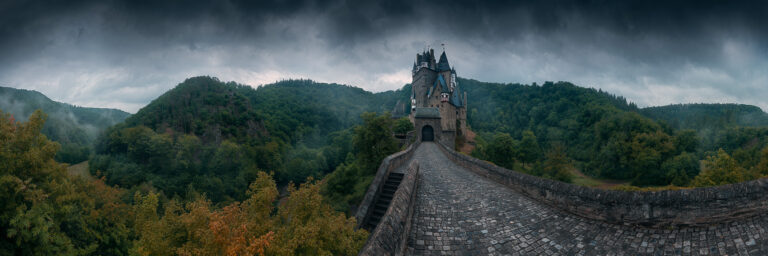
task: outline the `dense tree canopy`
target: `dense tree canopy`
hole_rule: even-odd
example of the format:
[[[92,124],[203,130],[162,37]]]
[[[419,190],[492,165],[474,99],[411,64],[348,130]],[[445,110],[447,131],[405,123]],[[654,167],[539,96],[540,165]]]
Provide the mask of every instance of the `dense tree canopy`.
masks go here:
[[[90,156],[92,149],[92,144],[100,133],[108,127],[123,121],[129,114],[120,110],[112,109],[92,108],[80,107],[53,101],[39,92],[5,87],[0,87],[0,109],[12,115],[15,120],[25,121],[37,110],[43,110],[48,116],[47,120],[41,130],[48,138],[62,145],[56,156],[57,161],[68,163],[77,163],[87,160]]]
[[[347,160],[349,154],[360,151],[363,164],[382,157],[382,153],[391,152],[390,145],[378,145],[375,140],[356,141],[374,136],[353,136],[352,127],[372,115],[360,117],[365,111],[383,111],[394,105],[404,91],[387,92],[374,94],[355,87],[332,84],[320,84],[305,80],[290,80],[260,87],[256,89],[231,82],[225,83],[211,77],[195,77],[187,80],[158,98],[121,124],[111,128],[98,142],[97,153],[90,163],[91,173],[104,175],[108,183],[130,188],[144,184],[158,188],[167,196],[179,195],[184,196],[192,191],[204,193],[215,203],[246,199],[245,192],[259,170],[273,172],[279,184],[284,185],[290,182],[304,182],[307,177],[322,178]],[[377,125],[386,125],[387,130],[367,130],[364,132],[379,132],[375,136],[392,136],[391,121],[378,121]],[[376,150],[369,155],[360,145],[371,146]]]
[[[247,189],[245,200],[215,207],[203,194],[191,193],[189,199],[174,198],[169,200],[156,192],[136,190],[133,199],[127,196],[128,191],[106,185],[103,180],[89,181],[78,176],[67,175],[65,167],[53,160],[59,145],[50,141],[40,133],[46,116],[38,110],[24,123],[16,122],[7,114],[0,112],[0,163],[0,199],[3,203],[0,213],[0,255],[355,255],[367,238],[367,231],[354,229],[355,220],[333,210],[320,193],[322,184],[311,179],[297,188],[290,183],[285,200],[277,205],[278,189],[271,175],[258,170]],[[132,143],[126,149],[134,158],[155,149],[152,145],[171,143],[170,142]],[[125,131],[130,136],[149,141],[165,139],[145,127]],[[181,137],[181,144],[199,143],[190,137]],[[224,151],[236,150],[236,144],[221,144]],[[147,159],[150,164],[156,159]]]
[[[558,145],[564,148],[565,157],[573,160],[574,167],[593,177],[627,181],[636,186],[661,186],[672,184],[679,186],[688,186],[700,172],[700,161],[722,149],[733,156],[743,169],[748,171],[756,166],[761,159],[760,152],[766,146],[766,128],[741,126],[758,126],[768,124],[768,115],[755,106],[724,104],[693,104],[639,109],[621,97],[617,97],[598,90],[578,87],[566,82],[547,82],[542,85],[498,84],[461,79],[460,84],[468,93],[473,102],[482,102],[482,104],[469,104],[468,121],[473,130],[479,134],[478,143],[474,155],[500,165],[544,176],[543,169],[551,169],[552,160],[541,159],[541,152],[552,152],[551,145]],[[523,164],[541,161],[540,168]],[[718,182],[708,184],[724,184]],[[645,115],[661,121],[656,121]]]

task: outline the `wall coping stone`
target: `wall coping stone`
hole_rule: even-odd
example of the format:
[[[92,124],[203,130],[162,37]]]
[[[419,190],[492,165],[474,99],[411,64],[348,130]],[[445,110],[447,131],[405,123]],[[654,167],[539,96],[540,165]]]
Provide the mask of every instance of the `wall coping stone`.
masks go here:
[[[713,187],[657,191],[620,191],[586,187],[538,177],[500,167],[485,161],[459,153],[441,143],[439,148],[455,163],[492,180],[496,181],[536,200],[583,217],[614,223],[654,227],[677,226],[703,226],[731,221],[761,214],[768,212],[768,178]]]
[[[419,172],[419,166],[417,161],[413,161],[408,167],[404,176],[394,195],[389,207],[378,225],[372,232],[359,254],[360,255],[403,255],[407,246],[406,242],[412,225],[412,217],[415,206],[416,192],[418,188]]]
[[[410,159],[419,143],[417,142],[408,146],[405,150],[395,153],[384,158],[377,171],[355,215],[358,228],[362,228],[362,226],[370,216],[369,209],[371,205],[377,198],[390,172],[396,169]]]

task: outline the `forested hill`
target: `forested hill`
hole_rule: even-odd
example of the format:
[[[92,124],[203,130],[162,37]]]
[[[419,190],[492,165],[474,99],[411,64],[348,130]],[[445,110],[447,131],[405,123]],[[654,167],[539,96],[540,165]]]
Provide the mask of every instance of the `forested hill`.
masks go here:
[[[504,84],[479,82],[474,80],[460,79],[460,86],[469,94],[468,107],[468,124],[480,135],[478,146],[473,155],[509,168],[528,170],[533,174],[568,180],[565,165],[572,164],[586,174],[593,176],[628,181],[638,185],[665,185],[675,178],[687,181],[699,171],[662,166],[673,166],[689,153],[697,150],[695,134],[677,132],[637,113],[638,108],[624,99],[595,89],[579,87],[567,82],[547,82],[541,85]]]
[[[468,110],[468,124],[479,134],[478,145],[473,155],[506,167],[525,171],[531,174],[569,181],[571,170],[578,170],[590,176],[627,182],[639,186],[657,185],[694,186],[709,186],[738,182],[768,175],[768,128],[764,127],[768,119],[763,111],[753,106],[729,104],[691,104],[639,109],[624,99],[598,90],[580,87],[566,82],[547,82],[542,85],[499,84],[460,79],[460,86],[469,93]]]
[[[409,89],[378,93],[367,92],[359,88],[344,85],[318,83],[307,80],[289,80],[254,88],[231,82],[223,82],[211,77],[194,77],[186,80],[153,101],[122,123],[113,127],[98,143],[97,154],[91,162],[91,172],[100,172],[106,176],[108,183],[128,187],[149,183],[169,195],[184,195],[191,191],[203,192],[215,202],[240,200],[258,170],[273,171],[278,183],[302,182],[309,176],[320,178],[333,170],[353,153],[351,126],[361,123],[361,114],[368,111],[383,112],[392,109],[399,98],[407,98]]]
[[[407,100],[411,88],[407,86],[399,90],[376,93],[372,93],[359,88],[346,85],[319,83],[309,80],[287,80],[254,88],[232,82],[222,82],[215,77],[191,77],[151,102],[137,113],[126,120],[122,127],[129,127],[143,125],[159,132],[171,131],[193,134],[206,140],[215,140],[219,142],[224,139],[240,140],[249,137],[276,137],[285,142],[299,142],[306,143],[324,139],[329,133],[348,128],[360,122],[360,114],[367,111],[381,113],[392,110],[398,100]]]
[[[61,143],[75,143],[86,144],[91,142],[96,139],[99,131],[123,121],[127,118],[130,114],[121,110],[114,109],[81,107],[54,101],[37,91],[4,87],[0,87],[0,110],[13,115],[18,121],[25,121],[35,110],[40,109],[48,115],[48,119],[44,128],[43,132],[48,138]]]
[[[50,99],[41,93],[36,91],[4,87],[0,87],[0,108],[3,112],[12,114],[17,121],[25,121],[35,110],[40,109],[47,114],[48,118],[43,128],[42,133],[52,140],[62,144],[62,149],[56,160],[73,163],[87,159],[90,146],[95,140],[101,131],[126,119],[130,114],[120,110],[114,109],[80,107],[54,101]]]
[[[640,109],[640,113],[656,120],[664,121],[674,128],[679,129],[693,129],[697,130],[712,129],[721,129],[731,127],[753,127],[768,126],[768,115],[758,107],[750,105],[738,104],[678,104],[663,106],[651,107]]]
[[[481,82],[476,80],[459,78],[459,86],[468,93],[468,121],[474,130],[490,132],[495,131],[508,133],[518,138],[524,130],[532,130],[538,134],[547,135],[550,139],[566,138],[569,131],[573,131],[580,115],[587,109],[599,106],[608,109],[619,111],[637,111],[637,105],[628,102],[625,98],[590,88],[580,87],[567,82],[546,82],[541,85],[534,84],[530,85]],[[592,118],[598,117],[592,114]]]

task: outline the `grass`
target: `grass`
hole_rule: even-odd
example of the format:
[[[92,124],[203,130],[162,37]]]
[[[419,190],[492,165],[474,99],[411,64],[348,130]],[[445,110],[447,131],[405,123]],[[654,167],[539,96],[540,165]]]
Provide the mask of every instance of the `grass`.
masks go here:
[[[80,176],[88,180],[93,180],[94,178],[90,175],[88,161],[85,161],[80,163],[67,167],[67,171],[70,175],[75,176]]]
[[[583,176],[574,174],[572,177],[572,183],[576,185],[588,187],[597,187],[601,185],[606,184],[605,183],[593,178],[589,177],[585,175]]]
[[[588,187],[607,189],[614,189],[620,186],[628,186],[629,182],[614,180],[600,179],[588,176],[577,169],[571,169],[572,179],[572,183],[576,185]]]

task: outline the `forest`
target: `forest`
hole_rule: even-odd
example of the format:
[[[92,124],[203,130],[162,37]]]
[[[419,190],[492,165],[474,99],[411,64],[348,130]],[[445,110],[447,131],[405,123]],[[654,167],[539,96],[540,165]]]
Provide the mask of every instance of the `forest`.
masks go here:
[[[75,164],[87,160],[93,151],[92,146],[101,131],[126,119],[131,114],[115,109],[93,108],[81,107],[53,101],[39,92],[0,86],[0,109],[10,114],[16,120],[26,120],[35,110],[40,109],[49,116],[41,131],[49,138],[61,144],[61,148],[56,155],[56,160],[64,163]]]
[[[298,186],[289,186],[282,203],[276,204],[279,197],[277,186],[272,176],[264,171],[256,172],[245,192],[244,200],[218,206],[201,193],[189,194],[187,198],[176,197],[168,199],[159,191],[134,192],[105,184],[105,179],[90,179],[68,175],[64,167],[53,159],[60,144],[50,141],[40,133],[47,117],[40,111],[35,111],[24,123],[12,120],[8,114],[0,113],[0,146],[7,150],[0,151],[1,188],[0,197],[4,203],[0,215],[0,222],[4,235],[0,240],[0,251],[5,255],[270,255],[354,255],[367,237],[367,231],[354,229],[355,220],[333,210],[320,195],[322,183],[311,179]]]
[[[36,92],[24,91],[3,107],[15,112],[0,112],[0,149],[0,180],[0,198],[6,203],[0,212],[0,252],[4,255],[36,254],[57,255],[354,255],[368,238],[367,230],[356,230],[353,215],[382,159],[404,148],[392,136],[405,134],[414,128],[407,119],[392,117],[409,111],[392,111],[409,100],[410,84],[396,91],[373,93],[351,86],[300,80],[287,80],[255,88],[210,77],[190,77],[132,115],[111,110],[89,109],[53,102]],[[459,84],[469,95],[468,124],[477,135],[472,155],[505,167],[538,176],[578,184],[582,176],[620,182],[614,189],[645,190],[714,186],[768,176],[768,131],[759,120],[765,113],[749,105],[703,104],[640,108],[621,97],[564,82],[525,85],[490,83],[461,78]],[[69,175],[65,164],[88,159],[87,175]],[[69,144],[85,146],[81,157],[63,158]],[[56,119],[65,108],[79,119]],[[87,126],[97,127],[98,133],[86,133]]]
[[[401,91],[375,94],[344,85],[320,84],[305,80],[290,80],[258,88],[222,82],[210,77],[195,77],[187,80],[158,98],[122,123],[109,129],[97,140],[95,154],[90,164],[91,174],[106,177],[107,184],[136,189],[146,184],[158,189],[168,196],[185,196],[191,193],[205,193],[215,204],[244,200],[247,187],[259,171],[272,171],[277,184],[302,183],[309,177],[319,179],[339,168],[345,168],[356,159],[354,144],[356,139],[354,126],[362,122],[382,122],[367,112],[382,112],[394,103],[395,98]],[[347,210],[348,206],[339,202],[340,209]],[[391,130],[391,125],[382,123],[381,125]]]
[[[112,255],[215,255],[229,254],[310,255],[355,255],[367,238],[367,231],[354,229],[355,220],[347,215],[362,198],[382,158],[401,149],[392,136],[395,120],[385,113],[404,94],[401,90],[375,94],[345,85],[321,84],[306,80],[290,80],[256,88],[225,82],[210,77],[197,77],[188,79],[121,123],[106,129],[96,140],[90,161],[91,179],[69,174],[55,158],[61,143],[50,141],[42,132],[47,115],[40,111],[31,114],[28,122],[21,122],[3,113],[2,148],[15,148],[0,158],[3,163],[4,199],[8,199],[0,224],[8,233],[1,243],[0,250],[12,254]],[[30,185],[37,190],[23,194]]]
[[[595,89],[579,87],[567,82],[549,82],[539,85],[485,83],[463,78],[460,83],[474,101],[484,104],[469,104],[468,121],[473,130],[479,134],[473,155],[505,167],[567,182],[573,180],[576,169],[588,176],[627,184],[620,189],[640,189],[644,187],[661,187],[670,188],[712,186],[749,180],[768,175],[768,141],[765,136],[768,131],[764,124],[766,114],[754,106],[728,104],[696,104],[641,108],[623,98]]]

